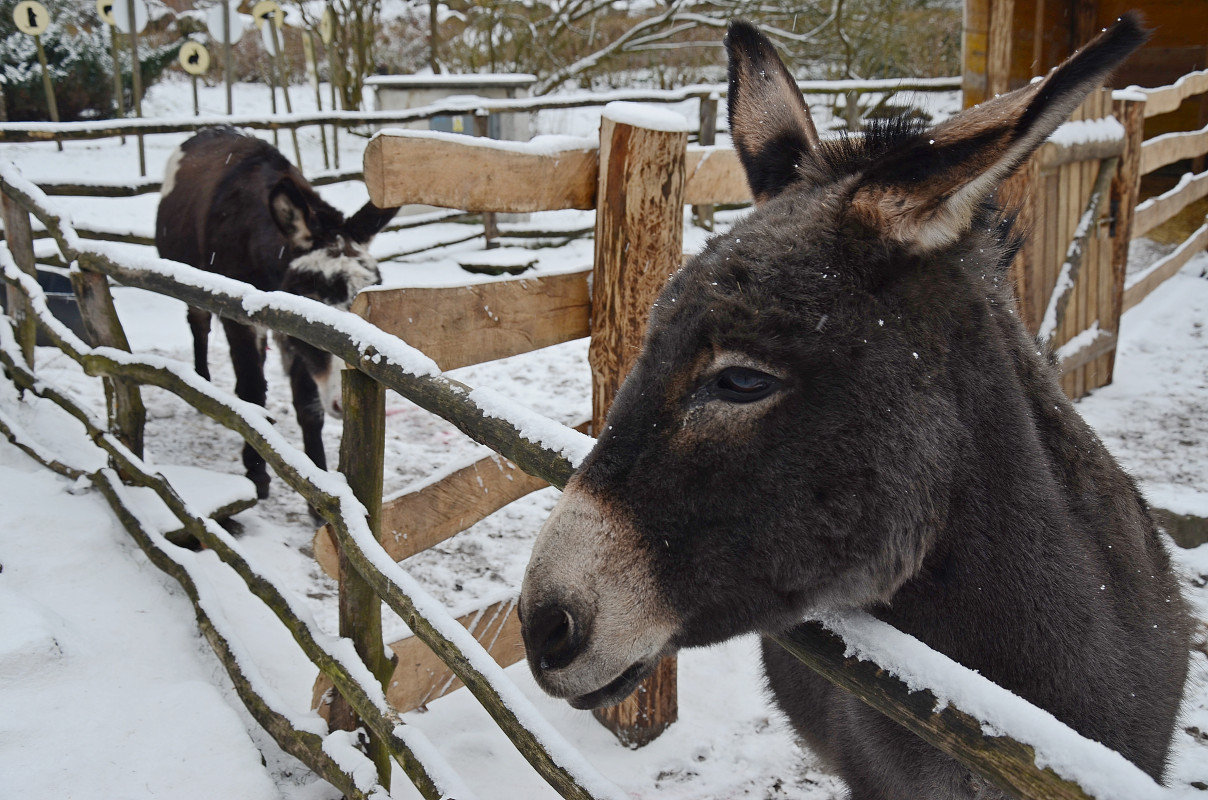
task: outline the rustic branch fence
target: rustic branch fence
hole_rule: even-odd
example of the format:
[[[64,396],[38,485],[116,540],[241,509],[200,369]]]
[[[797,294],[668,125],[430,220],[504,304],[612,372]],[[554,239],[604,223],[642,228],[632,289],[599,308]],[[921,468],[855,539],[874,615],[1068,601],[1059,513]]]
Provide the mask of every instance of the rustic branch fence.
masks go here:
[[[592,770],[530,707],[477,639],[422,591],[397,563],[416,548],[399,548],[395,530],[413,531],[424,547],[451,536],[499,506],[544,485],[563,486],[591,440],[483,390],[476,391],[445,376],[441,370],[531,350],[570,338],[592,335],[593,421],[597,424],[640,336],[651,293],[679,263],[683,209],[750,198],[732,150],[689,145],[683,121],[646,127],[606,113],[599,149],[542,150],[535,146],[500,146],[430,135],[381,135],[369,143],[363,172],[376,203],[425,202],[477,213],[596,207],[597,251],[590,289],[587,272],[448,290],[376,290],[362,293],[353,308],[364,320],[297,298],[282,298],[173,263],[123,264],[97,245],[88,245],[52,211],[49,199],[10,167],[0,167],[8,242],[0,252],[14,322],[0,325],[0,359],[16,385],[65,407],[108,454],[123,480],[155,489],[189,532],[225,561],[281,619],[339,696],[329,715],[334,724],[366,726],[379,786],[388,786],[391,758],[427,797],[469,795],[429,745],[400,722],[398,713],[433,698],[452,683],[442,675],[426,682],[414,668],[406,681],[413,696],[398,702],[382,688],[416,651],[427,650],[475,695],[534,768],[564,797],[613,797],[621,793]],[[323,348],[355,367],[346,378],[346,442],[360,452],[380,452],[383,386],[410,398],[508,459],[467,465],[437,483],[381,503],[381,459],[340,458],[346,481],[318,469],[274,432],[262,409],[242,402],[198,378],[187,365],[129,354],[105,279],[165,294],[242,322],[265,325]],[[196,515],[139,458],[138,383],[164,387],[243,436],[329,521],[315,542],[320,564],[341,577],[341,636],[351,640],[357,655],[315,629],[291,598],[265,579],[220,527]],[[1062,745],[1080,756],[1052,762],[1031,730],[986,714],[935,703],[944,687],[921,693],[851,644],[852,628],[815,624],[781,641],[801,659],[1013,795],[1028,798],[1172,796],[1129,764],[1065,729]],[[1113,254],[1141,223],[1150,225],[1204,194],[1204,175],[1194,176],[1131,215],[1136,177],[1146,169],[1205,151],[1199,131],[1138,150],[1131,142],[1146,104],[1126,97],[1115,104],[1125,134],[1045,146],[1036,161],[1053,169],[1084,160],[1085,191],[1064,203],[1091,226],[1071,231],[1062,252],[1075,288],[1101,263],[1122,270],[1112,258],[1077,256],[1103,226],[1096,224],[1105,205],[1114,218],[1116,240],[1097,247]],[[279,743],[352,798],[375,790],[346,761],[328,757],[336,734],[306,730],[256,690],[257,683],[188,570],[189,555],[130,514],[113,471],[88,473],[152,560],[183,583],[210,638],[252,712]],[[51,317],[33,273],[29,213],[54,237],[65,263],[73,264],[78,296],[94,324],[90,348]],[[109,380],[110,419],[106,425],[33,372],[35,323],[89,374]],[[631,706],[609,722],[623,739],[641,743],[671,723],[675,666],[669,666],[653,705]],[[1113,271],[1093,293],[1121,306],[1174,270],[1169,259],[1125,288]],[[416,635],[391,657],[381,649],[380,600],[401,616]],[[1058,332],[1081,302],[1050,262]],[[1,415],[0,428],[48,466],[78,477],[80,473],[44,451]],[[508,605],[470,616],[504,621],[489,630],[492,642],[515,636]],[[1064,356],[1078,370],[1101,356],[1097,338]],[[1099,94],[1078,113],[1102,120],[1112,97]],[[1203,246],[1203,227],[1180,248],[1189,255]],[[1036,205],[1038,193],[1022,182],[1012,189]],[[442,311],[456,304],[466,310],[456,325]],[[1109,786],[1089,774],[1110,764]],[[475,489],[483,476],[495,491]],[[426,164],[441,180],[423,176]],[[1179,90],[1201,86],[1194,77]]]

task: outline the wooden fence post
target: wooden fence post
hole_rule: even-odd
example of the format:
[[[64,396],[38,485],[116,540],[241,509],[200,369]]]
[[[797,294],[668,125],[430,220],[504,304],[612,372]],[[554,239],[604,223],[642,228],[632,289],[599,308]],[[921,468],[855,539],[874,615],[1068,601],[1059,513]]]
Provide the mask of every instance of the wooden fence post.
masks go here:
[[[1111,319],[1103,321],[1101,327],[1119,333],[1124,300],[1124,291],[1129,248],[1132,238],[1133,224],[1142,176],[1140,170],[1144,136],[1145,100],[1122,99],[1113,101],[1113,114],[1125,129],[1125,146],[1111,186],[1110,198],[1111,232],[1111,282],[1112,302]],[[1106,383],[1112,383],[1116,352],[1114,347],[1105,359]]]
[[[3,213],[6,244],[16,263],[21,270],[36,278],[36,270],[29,213],[4,193],[0,191],[0,203],[3,207]],[[33,368],[37,329],[36,319],[23,292],[10,285],[6,285],[6,297],[8,312],[15,322],[18,342],[27,364]]]
[[[106,346],[130,352],[130,347],[117,314],[106,275],[82,268],[71,271],[71,278],[84,328],[92,346]],[[127,379],[103,377],[110,427],[121,442],[139,457],[143,456],[145,419],[146,413],[138,383]]]
[[[380,539],[383,473],[385,417],[385,389],[380,383],[356,369],[344,369],[343,374],[342,400],[345,411],[339,466],[353,492],[367,510],[367,522],[375,537]],[[381,624],[381,600],[366,581],[351,567],[342,549],[339,553],[339,635],[352,640],[357,652],[384,687],[393,672],[393,665],[386,653]],[[390,785],[391,759],[386,743],[371,734],[367,751],[377,767],[380,784],[388,789]],[[329,722],[333,729],[355,730],[361,723],[345,700],[337,695],[333,700]]]
[[[497,218],[495,212],[487,211],[482,213],[482,220],[484,229],[485,249],[493,249],[498,247],[498,231]],[[475,113],[473,122],[474,136],[481,138],[489,138],[489,125],[490,117],[488,113],[480,109]]]
[[[718,95],[714,93],[700,100],[699,115],[700,126],[698,137],[698,143],[703,146],[715,145],[718,103]],[[693,207],[693,213],[699,226],[711,232],[714,230],[714,205],[698,205]]]
[[[610,404],[640,349],[650,309],[665,282],[681,263],[687,124],[671,112],[628,104],[611,104],[605,108],[601,124],[592,301],[591,339],[589,350],[593,390],[592,431],[600,431]],[[596,716],[626,746],[639,747],[653,740],[677,718],[675,658],[665,659],[650,678],[620,704],[596,711]],[[641,116],[627,112],[639,107]],[[642,127],[629,120],[640,119]]]

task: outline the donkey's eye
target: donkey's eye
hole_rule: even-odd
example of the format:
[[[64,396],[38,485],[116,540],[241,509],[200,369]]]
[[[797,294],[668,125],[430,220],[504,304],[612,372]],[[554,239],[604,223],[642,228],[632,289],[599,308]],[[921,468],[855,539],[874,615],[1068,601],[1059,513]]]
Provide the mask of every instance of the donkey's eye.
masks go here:
[[[741,367],[728,367],[718,374],[714,381],[717,397],[730,402],[743,403],[751,402],[764,398],[776,391],[780,386],[780,381],[775,377],[753,369]]]

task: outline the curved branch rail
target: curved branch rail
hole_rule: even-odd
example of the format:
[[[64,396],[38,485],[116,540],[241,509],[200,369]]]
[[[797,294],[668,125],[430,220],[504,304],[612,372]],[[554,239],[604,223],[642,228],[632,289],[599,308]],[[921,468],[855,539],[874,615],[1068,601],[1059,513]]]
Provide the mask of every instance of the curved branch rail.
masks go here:
[[[250,590],[284,623],[309,659],[330,677],[364,721],[390,745],[392,755],[424,796],[436,800],[454,789],[464,794],[459,781],[445,777],[438,782],[413,752],[408,739],[418,739],[429,763],[431,748],[418,733],[401,733],[402,722],[386,704],[383,694],[362,663],[336,651],[337,640],[317,630],[297,601],[291,600],[249,563],[236,542],[217,524],[194,513],[161,475],[151,473],[144,462],[104,429],[103,425],[68,395],[40,379],[22,363],[10,328],[0,326],[0,359],[15,384],[57,405],[79,421],[92,441],[107,453],[137,484],[152,489],[183,524],[185,530],[212,551],[244,580]],[[327,757],[320,737],[297,730],[283,713],[277,712],[251,689],[242,662],[222,657],[232,649],[228,640],[210,620],[210,630],[204,628],[209,613],[197,596],[197,588],[179,550],[165,546],[168,540],[151,535],[115,492],[111,479],[100,472],[88,476],[105,494],[117,515],[155,565],[181,582],[195,606],[207,638],[215,636],[223,640],[215,648],[249,710],[282,747],[311,766],[320,775],[350,796],[367,795],[368,789],[359,786]],[[35,316],[52,341],[93,375],[110,366],[110,356],[129,360],[129,353],[105,348],[89,349],[53,318],[30,278],[14,276],[7,264],[5,278],[31,293]],[[71,478],[87,474],[51,463],[29,448],[22,448],[46,465]],[[6,435],[15,441],[19,439],[11,424],[4,424]],[[441,763],[438,770],[446,776],[454,773]],[[263,424],[270,425],[261,411]]]

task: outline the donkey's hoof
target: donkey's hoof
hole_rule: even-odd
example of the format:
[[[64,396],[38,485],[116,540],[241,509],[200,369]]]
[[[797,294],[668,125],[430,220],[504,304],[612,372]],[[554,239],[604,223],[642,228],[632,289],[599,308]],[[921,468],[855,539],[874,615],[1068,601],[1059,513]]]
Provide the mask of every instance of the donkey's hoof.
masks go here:
[[[257,498],[261,500],[268,498],[270,493],[270,478],[266,475],[252,475],[250,474],[246,476],[252,481],[256,488]]]

